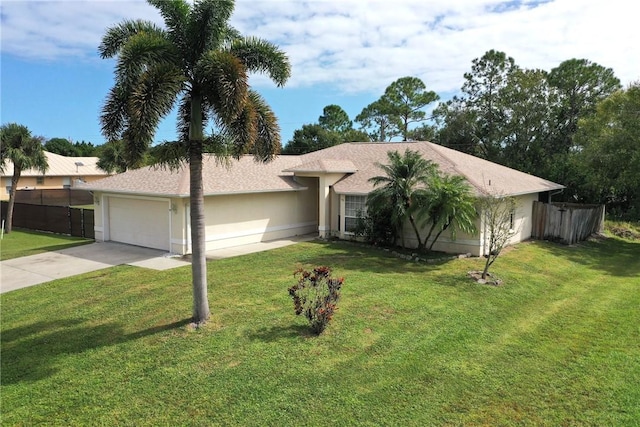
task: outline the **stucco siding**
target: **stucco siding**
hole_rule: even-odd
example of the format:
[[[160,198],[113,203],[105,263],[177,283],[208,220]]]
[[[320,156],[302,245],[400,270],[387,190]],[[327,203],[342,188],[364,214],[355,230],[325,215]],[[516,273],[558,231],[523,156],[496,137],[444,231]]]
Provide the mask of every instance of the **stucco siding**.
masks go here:
[[[38,183],[38,178],[34,176],[22,176],[18,182],[17,188],[18,190],[27,189],[59,189],[64,188],[65,185],[69,185],[73,188],[76,187],[78,177],[45,176],[42,183]],[[11,177],[2,177],[2,185],[0,189],[0,200],[8,200],[10,195],[7,190],[11,182]],[[103,176],[85,176],[87,177],[82,177],[85,183],[93,182],[105,177]]]
[[[318,195],[317,190],[310,189],[305,191],[215,196],[206,198],[205,203],[206,233],[206,250],[210,250],[311,233],[316,232],[318,224]]]
[[[532,219],[533,211],[533,202],[538,200],[538,193],[516,197],[516,206],[514,218],[514,228],[515,233],[509,241],[509,244],[513,244],[531,238],[533,221]]]

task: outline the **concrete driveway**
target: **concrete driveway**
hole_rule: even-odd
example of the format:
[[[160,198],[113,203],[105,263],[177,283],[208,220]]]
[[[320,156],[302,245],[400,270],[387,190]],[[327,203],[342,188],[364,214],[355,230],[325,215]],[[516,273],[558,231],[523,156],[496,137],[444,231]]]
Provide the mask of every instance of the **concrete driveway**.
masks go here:
[[[0,262],[0,293],[35,285],[57,279],[63,278],[124,264],[158,270],[164,270],[189,265],[186,261],[171,257],[163,251],[112,242],[100,242],[24,257],[12,259]]]
[[[72,276],[124,264],[157,270],[164,270],[189,265],[190,262],[171,256],[164,251],[111,242],[99,242],[61,250],[8,260],[0,262],[0,293],[6,292],[47,282],[53,280]],[[306,241],[310,241],[316,238],[314,234],[251,244],[208,251],[205,257],[210,260],[216,260],[270,250]]]

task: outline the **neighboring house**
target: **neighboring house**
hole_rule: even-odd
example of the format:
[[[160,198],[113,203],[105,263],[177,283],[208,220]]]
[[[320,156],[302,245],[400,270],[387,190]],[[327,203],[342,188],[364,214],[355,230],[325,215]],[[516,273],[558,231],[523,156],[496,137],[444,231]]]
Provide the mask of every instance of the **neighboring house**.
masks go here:
[[[49,167],[45,174],[34,169],[23,170],[17,186],[17,190],[31,189],[51,189],[74,188],[81,182],[87,183],[110,176],[109,174],[96,166],[99,157],[68,157],[45,151]],[[13,163],[8,161],[4,172],[0,177],[2,181],[2,187],[0,190],[0,200],[8,200],[11,188],[11,183],[13,172]]]
[[[204,183],[207,250],[317,232],[320,237],[334,236],[350,239],[358,211],[364,209],[367,194],[374,188],[368,179],[384,172],[375,163],[384,164],[388,162],[387,152],[413,150],[437,164],[443,173],[463,175],[478,195],[489,193],[517,197],[518,207],[513,216],[514,242],[530,238],[533,200],[548,201],[551,194],[565,188],[558,184],[428,142],[406,142],[402,143],[347,143],[299,156],[280,156],[268,164],[256,163],[250,155],[230,162],[228,167],[206,156],[203,169]],[[95,202],[95,234],[97,240],[108,240],[161,249],[178,254],[190,253],[189,174],[187,166],[173,172],[165,168],[146,167],[129,171],[83,186],[93,191]],[[458,235],[455,242],[444,233],[433,248],[440,251],[480,255],[484,253],[484,233],[479,219],[477,236]],[[407,232],[406,243],[415,245],[415,239]]]

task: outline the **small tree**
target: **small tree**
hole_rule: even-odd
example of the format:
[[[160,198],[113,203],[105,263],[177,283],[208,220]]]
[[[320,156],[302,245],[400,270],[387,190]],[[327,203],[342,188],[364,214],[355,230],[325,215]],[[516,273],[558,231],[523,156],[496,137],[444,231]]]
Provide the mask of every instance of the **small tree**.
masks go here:
[[[415,234],[419,247],[423,247],[423,243],[416,220],[416,213],[421,207],[420,201],[425,199],[427,189],[437,173],[437,165],[431,161],[422,157],[420,153],[407,149],[403,155],[396,151],[389,151],[387,155],[390,163],[385,165],[375,163],[386,174],[372,177],[368,180],[376,187],[369,194],[367,200],[367,211],[378,212],[391,206],[390,221],[394,226],[396,235],[400,235],[403,249],[405,247],[403,227],[408,220]]]
[[[430,225],[427,235],[424,240],[422,250],[433,235],[433,239],[427,248],[430,252],[444,230],[450,229],[451,238],[455,239],[457,230],[470,234],[476,231],[475,222],[477,215],[475,206],[475,198],[465,178],[458,175],[447,175],[439,173],[431,183],[427,191],[422,214],[427,216],[425,223]]]
[[[8,162],[13,163],[13,172],[11,180],[11,187],[6,219],[5,232],[9,234],[12,230],[13,209],[14,209],[16,191],[22,172],[31,168],[38,170],[44,174],[48,168],[47,158],[43,149],[41,137],[33,137],[29,129],[25,126],[14,123],[10,123],[0,127],[0,171],[4,172]]]
[[[512,236],[516,233],[514,226],[513,216],[516,208],[516,203],[514,197],[506,197],[495,195],[488,195],[479,199],[479,208],[484,221],[485,241],[488,239],[485,267],[482,273],[482,279],[486,279],[490,267],[495,261]]]

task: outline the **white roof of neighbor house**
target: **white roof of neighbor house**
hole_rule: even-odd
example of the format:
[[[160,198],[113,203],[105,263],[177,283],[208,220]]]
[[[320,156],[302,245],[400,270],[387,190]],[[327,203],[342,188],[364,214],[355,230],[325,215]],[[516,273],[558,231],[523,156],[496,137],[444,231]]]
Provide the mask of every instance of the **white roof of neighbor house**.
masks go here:
[[[48,169],[45,174],[35,169],[28,169],[21,172],[21,177],[38,176],[78,176],[82,177],[87,176],[107,176],[108,173],[97,167],[98,157],[68,157],[45,151],[44,151],[48,164]],[[13,163],[8,160],[5,164],[5,171],[3,175],[8,177],[13,175]]]
[[[388,164],[388,151],[398,151],[402,154],[407,149],[419,152],[423,157],[436,163],[444,173],[464,176],[477,194],[519,195],[561,189],[562,185],[429,142],[378,143],[346,143],[303,155],[280,156],[268,163],[257,163],[250,155],[237,160],[231,160],[228,167],[222,165],[212,156],[205,156],[203,168],[204,195],[232,194],[262,192],[293,191],[306,188],[294,180],[294,173],[310,174],[342,173],[346,176],[333,186],[336,192],[342,194],[367,194],[374,188],[368,179],[383,173],[377,164]],[[189,197],[189,175],[187,165],[176,171],[154,167],[146,167],[129,171],[85,185],[88,189],[122,193]]]

